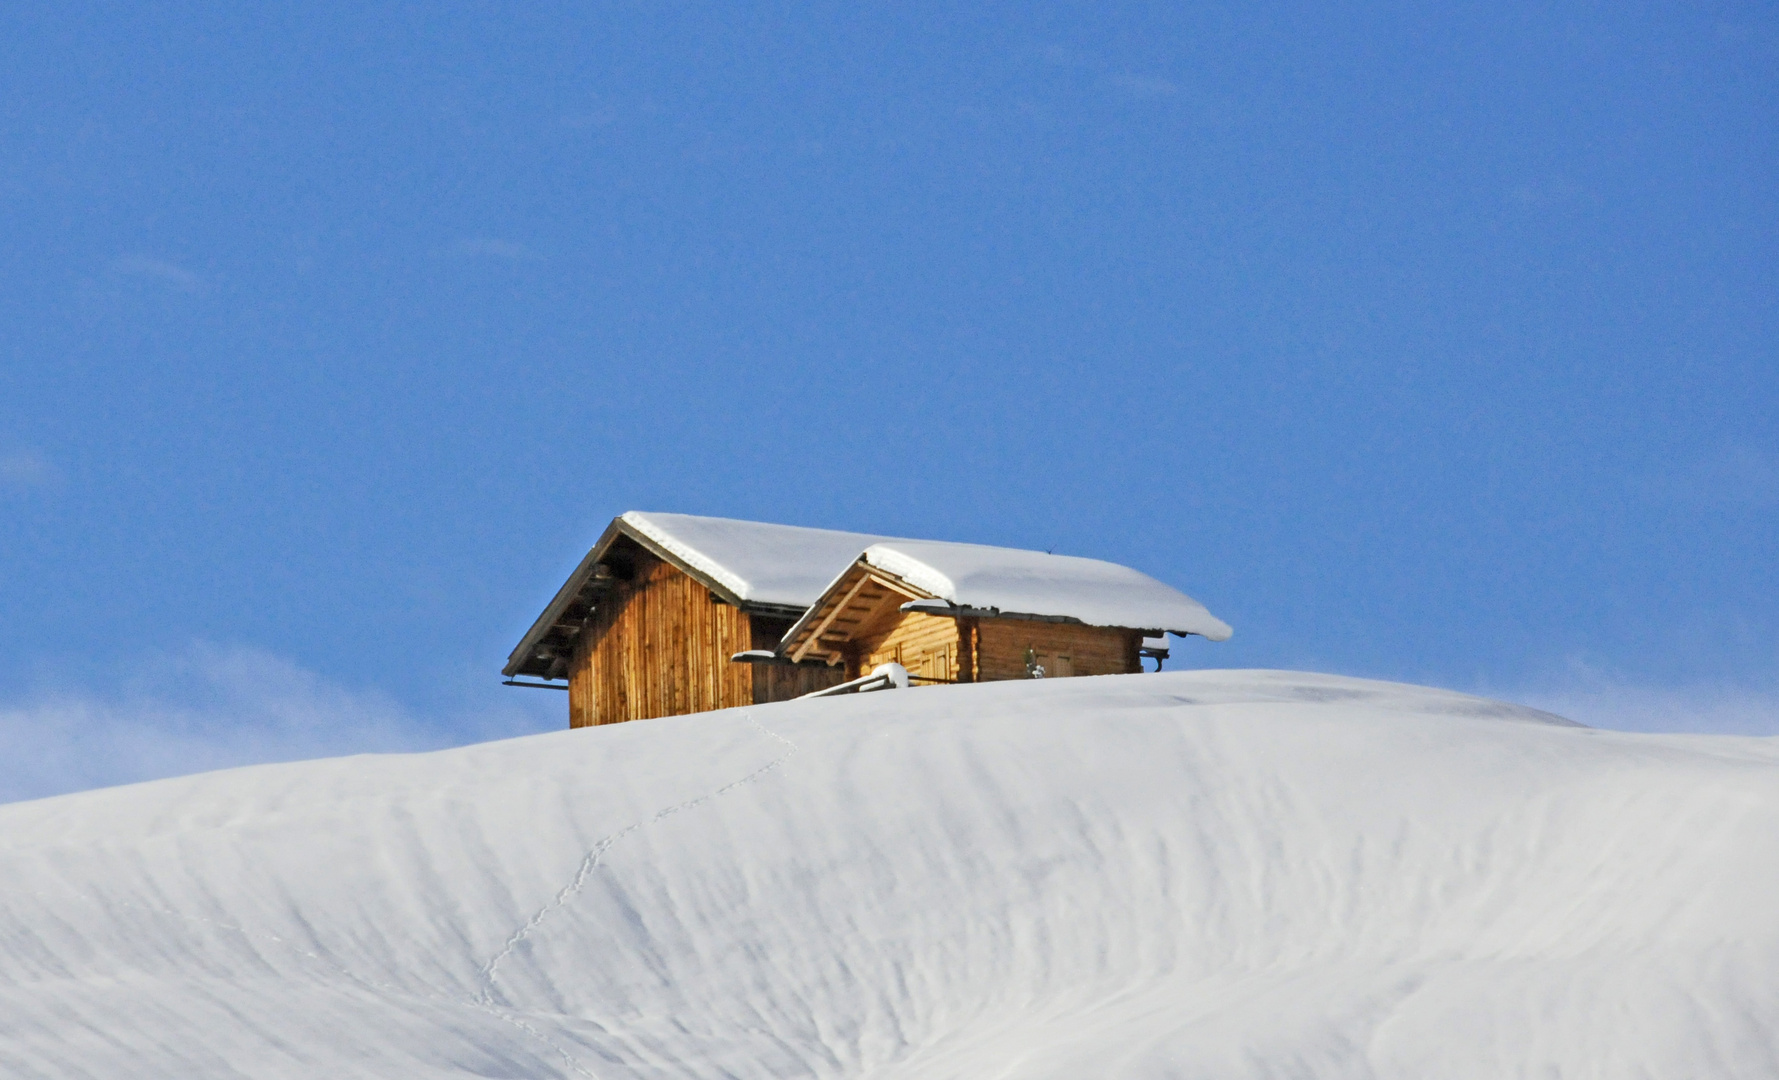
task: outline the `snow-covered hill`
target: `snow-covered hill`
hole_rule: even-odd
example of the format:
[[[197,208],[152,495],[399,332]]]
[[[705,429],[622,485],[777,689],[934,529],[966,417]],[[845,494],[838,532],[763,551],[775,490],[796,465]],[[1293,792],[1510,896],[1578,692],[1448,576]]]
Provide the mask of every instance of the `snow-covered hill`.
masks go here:
[[[243,769],[0,807],[0,1074],[8,1078],[685,1077],[1086,1078],[1779,1077],[1779,744],[1765,739],[1626,735],[1579,728],[1527,709],[1416,687],[1281,672],[1189,672],[968,686],[804,702],[567,732],[415,756],[370,756]]]

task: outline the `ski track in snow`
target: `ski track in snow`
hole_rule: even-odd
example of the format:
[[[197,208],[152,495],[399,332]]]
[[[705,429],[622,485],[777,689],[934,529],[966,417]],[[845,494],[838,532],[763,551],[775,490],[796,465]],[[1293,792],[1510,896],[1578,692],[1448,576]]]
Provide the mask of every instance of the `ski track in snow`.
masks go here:
[[[645,820],[633,823],[601,839],[585,855],[574,876],[547,905],[541,908],[507,938],[500,950],[481,967],[482,991],[471,1001],[475,1006],[520,1029],[556,1052],[576,1074],[597,1080],[597,1074],[587,1069],[573,1054],[509,1011],[512,1002],[499,1001],[498,967],[553,914],[566,906],[584,887],[588,879],[602,865],[605,855],[625,837],[674,815],[698,807],[744,785],[754,782],[782,766],[797,755],[798,749],[794,743],[759,724],[748,711],[743,711],[742,718],[757,731],[785,745],[789,752],[740,778],[701,796],[661,810]]]
[[[502,947],[480,970],[484,989],[477,999],[484,1004],[511,1004],[496,1002],[498,966],[551,915],[560,910],[582,890],[591,874],[600,867],[607,852],[625,837],[682,812],[693,809],[747,784],[752,783],[782,766],[797,755],[798,749],[794,743],[759,724],[748,711],[741,716],[754,729],[788,747],[787,753],[742,777],[705,794],[661,810],[644,820],[633,823],[601,839],[586,854],[571,881],[558,892],[555,897],[508,937]]]
[[[587,852],[570,882],[505,940],[501,948],[480,968],[481,991],[470,999],[421,990],[421,995],[449,1007],[467,1005],[517,1029],[549,1050],[577,1075],[598,1080],[598,1074],[590,1070],[567,1048],[529,1023],[511,1002],[498,1000],[498,967],[553,914],[569,904],[603,862],[604,856],[625,837],[677,814],[694,809],[777,770],[797,755],[798,747],[788,739],[758,723],[749,710],[740,717],[757,732],[786,746],[787,753],[739,778],[702,795],[668,807],[604,837]],[[262,942],[298,956],[344,978],[363,989],[378,995],[410,995],[416,991],[362,976],[347,966],[277,935],[165,907],[150,907],[130,901],[113,902],[125,908],[237,934],[249,943]],[[71,897],[101,909],[104,905],[94,898],[78,892]]]

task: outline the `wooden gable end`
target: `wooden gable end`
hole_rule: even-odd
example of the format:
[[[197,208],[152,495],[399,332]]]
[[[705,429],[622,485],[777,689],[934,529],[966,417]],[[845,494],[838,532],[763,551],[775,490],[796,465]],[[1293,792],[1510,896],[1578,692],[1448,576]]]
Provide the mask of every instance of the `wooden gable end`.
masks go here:
[[[781,652],[794,663],[820,659],[832,665],[845,664],[853,644],[876,631],[886,629],[901,618],[900,605],[910,600],[931,598],[931,594],[910,585],[896,577],[873,568],[861,560],[855,563],[824,595],[817,604],[800,622],[795,638],[782,644]]]
[[[855,678],[885,663],[898,663],[908,670],[915,686],[975,681],[975,663],[972,630],[975,621],[917,613],[898,613],[899,617],[865,634],[852,643],[848,656],[848,675]]]
[[[781,644],[779,653],[797,664],[819,661],[844,669],[847,678],[856,678],[883,663],[897,662],[907,668],[918,684],[973,681],[974,666],[967,620],[900,610],[910,600],[931,599],[931,594],[860,559],[831,587],[799,624],[792,639]]]
[[[754,630],[750,614],[716,597],[711,590],[674,566],[646,551],[632,548],[621,574],[594,610],[579,640],[569,670],[570,727],[578,727],[690,713],[749,704],[755,700],[754,674],[748,665],[730,663],[732,654],[753,647]]]

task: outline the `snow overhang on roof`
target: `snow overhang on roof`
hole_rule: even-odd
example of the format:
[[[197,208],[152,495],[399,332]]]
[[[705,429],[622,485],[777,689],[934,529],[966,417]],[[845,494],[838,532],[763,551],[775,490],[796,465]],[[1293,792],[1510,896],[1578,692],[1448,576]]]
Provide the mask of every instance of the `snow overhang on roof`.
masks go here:
[[[958,607],[996,610],[1004,616],[1066,617],[1088,625],[1166,631],[1180,635],[1195,634],[1217,641],[1229,639],[1233,630],[1194,599],[1164,583],[1129,567],[1094,559],[960,543],[896,540],[873,544],[864,551],[862,560]]]
[[[816,600],[836,573],[851,563],[862,548],[884,539],[875,535],[690,515],[631,511],[615,518],[510,655],[502,674],[557,679],[565,677],[568,658],[580,630],[612,581],[598,572],[614,545],[628,540],[675,566],[703,584],[724,601],[751,611],[799,615]]]
[[[1101,560],[971,544],[898,540],[876,543],[864,550],[862,560],[956,606],[996,611],[1007,616],[1065,617],[1088,625],[1166,631],[1181,635],[1196,634],[1218,642],[1229,638],[1233,630],[1193,598],[1137,570]]]

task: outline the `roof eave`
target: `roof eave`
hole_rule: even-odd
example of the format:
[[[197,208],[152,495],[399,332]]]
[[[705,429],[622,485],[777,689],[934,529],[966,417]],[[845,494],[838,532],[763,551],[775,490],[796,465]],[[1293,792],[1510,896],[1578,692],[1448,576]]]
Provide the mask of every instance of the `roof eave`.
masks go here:
[[[612,521],[511,653],[502,673],[508,679],[523,671],[533,658],[538,645],[558,623],[563,613],[577,598],[590,575],[620,537],[628,538],[650,553],[673,566],[707,588],[722,601],[752,613],[795,616],[805,610],[793,605],[747,602],[730,589],[664,547],[619,516]]]
[[[620,517],[613,521],[613,527],[655,556],[672,565],[707,588],[726,603],[742,608],[749,608],[749,604],[730,589],[703,571],[691,566],[683,558],[664,547],[645,533]]]
[[[511,653],[502,674],[509,678],[514,677],[533,656],[533,652],[543,637],[547,635],[560,619],[562,613],[576,598],[585,582],[617,537],[623,533],[619,519],[614,519],[587,553]]]
[[[776,651],[787,657],[793,644],[837,587],[863,560],[862,554],[846,565],[798,617],[791,627],[787,629],[781,638]]]
[[[915,600],[901,605],[900,611],[942,617],[988,619],[1065,623],[1131,631],[1151,636],[1170,634],[1177,636],[1203,636],[1215,641],[1225,640],[1229,635],[1228,628],[1220,624],[1218,629],[1183,630],[1166,627],[1144,627],[1089,623],[1075,616],[1025,612],[1004,611],[993,607],[983,608],[954,604],[945,600],[936,598],[929,600]]]

